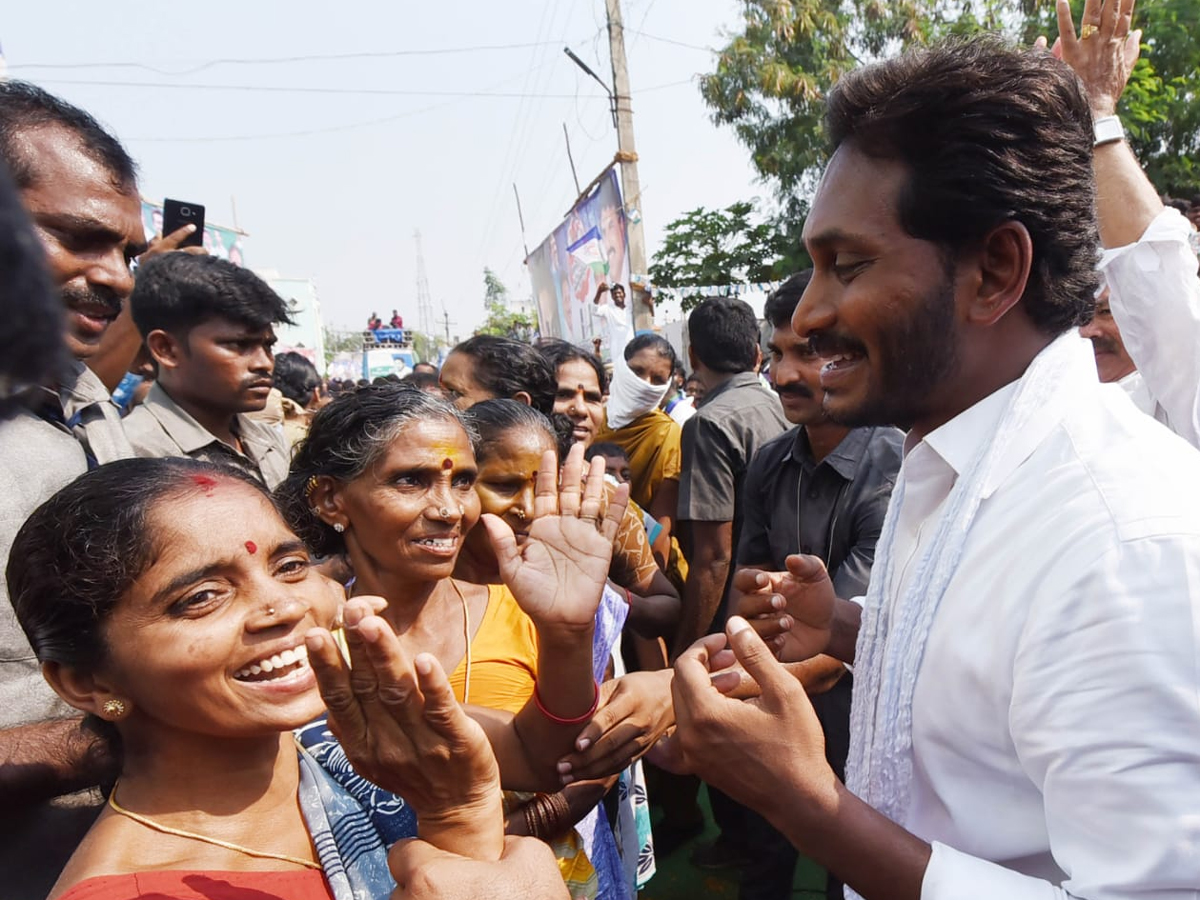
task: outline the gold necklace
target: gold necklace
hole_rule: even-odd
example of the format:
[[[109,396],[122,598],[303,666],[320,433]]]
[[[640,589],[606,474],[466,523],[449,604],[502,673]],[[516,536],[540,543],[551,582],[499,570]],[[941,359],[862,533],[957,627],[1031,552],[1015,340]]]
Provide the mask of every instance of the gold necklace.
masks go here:
[[[288,855],[254,850],[234,843],[188,831],[167,826],[141,815],[128,810],[118,804],[116,800],[116,784],[109,796],[108,805],[117,813],[125,816],[153,830],[166,834],[198,841],[240,853],[254,858],[271,859],[287,862],[311,869],[322,870],[323,866],[320,863]]]
[[[454,578],[450,578],[451,584],[459,598],[462,606],[464,624],[465,660],[465,666],[463,700],[463,704],[468,704],[469,698],[472,659],[471,656],[471,639],[469,609],[467,601],[464,594],[457,584]]]

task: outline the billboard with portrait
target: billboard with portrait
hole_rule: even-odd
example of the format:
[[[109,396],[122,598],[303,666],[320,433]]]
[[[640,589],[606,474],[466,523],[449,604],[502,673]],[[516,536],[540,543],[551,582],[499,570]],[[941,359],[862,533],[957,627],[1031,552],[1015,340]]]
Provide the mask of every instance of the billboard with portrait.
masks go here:
[[[238,230],[212,224],[206,220],[203,238],[203,245],[208,253],[241,266],[245,266],[244,253],[244,243],[245,233]],[[162,205],[142,200],[142,217],[147,242],[162,232],[163,212]]]
[[[565,219],[526,259],[538,308],[541,335],[559,337],[590,349],[592,338],[604,335],[592,302],[599,284],[623,284],[629,296],[629,265],[625,216],[616,170],[610,167],[597,181],[592,189],[572,209]]]

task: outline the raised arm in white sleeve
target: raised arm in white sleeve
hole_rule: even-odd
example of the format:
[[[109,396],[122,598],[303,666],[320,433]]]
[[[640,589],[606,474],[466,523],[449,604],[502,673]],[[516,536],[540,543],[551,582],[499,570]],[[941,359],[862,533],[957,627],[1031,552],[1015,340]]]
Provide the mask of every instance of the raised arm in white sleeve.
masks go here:
[[[1196,274],[1200,263],[1190,245],[1191,224],[1174,209],[1165,208],[1155,216],[1137,242],[1105,251],[1101,266],[1110,288],[1110,307],[1128,353],[1141,374],[1147,389],[1166,413],[1170,428],[1195,446],[1200,447],[1200,277]]]

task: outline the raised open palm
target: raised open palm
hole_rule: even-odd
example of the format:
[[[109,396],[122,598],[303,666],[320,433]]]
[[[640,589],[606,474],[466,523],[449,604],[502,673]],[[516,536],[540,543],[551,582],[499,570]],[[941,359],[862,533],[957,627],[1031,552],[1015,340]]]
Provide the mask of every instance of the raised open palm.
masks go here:
[[[488,514],[483,517],[499,566],[501,577],[522,609],[540,626],[586,627],[592,623],[610,567],[613,542],[628,500],[628,487],[622,486],[606,504],[603,459],[595,458],[583,479],[583,444],[574,445],[558,477],[556,455],[550,450],[543,456],[537,476],[534,516],[527,540],[519,546],[510,527],[499,518]]]

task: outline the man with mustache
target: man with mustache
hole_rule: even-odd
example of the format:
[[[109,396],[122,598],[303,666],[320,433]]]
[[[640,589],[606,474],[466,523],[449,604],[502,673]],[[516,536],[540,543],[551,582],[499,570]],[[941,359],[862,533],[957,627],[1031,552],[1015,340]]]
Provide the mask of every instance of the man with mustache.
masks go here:
[[[1015,49],[990,38],[972,38],[916,50],[843,76],[828,95],[826,118],[832,151],[803,230],[815,272],[791,323],[828,360],[820,373],[827,413],[845,424],[897,423],[910,430],[865,598],[842,601],[819,558],[792,555],[782,579],[742,570],[737,586],[759,601],[755,626],[735,616],[725,638],[715,635],[679,656],[674,683],[675,734],[687,766],[762,813],[804,853],[846,881],[847,896],[893,900],[1194,899],[1200,879],[1200,698],[1195,685],[1200,646],[1200,455],[1097,379],[1094,355],[1076,329],[1091,318],[1098,284],[1094,162],[1111,134],[1093,120],[1108,111],[1086,95],[1075,73],[1045,52]],[[844,786],[824,760],[823,736],[804,691],[774,659],[756,629],[787,659],[827,653],[855,666],[850,746]],[[1132,0],[1086,0],[1078,34],[1066,0],[1057,5],[1064,59],[1112,71],[1122,85],[1137,56],[1140,34],[1131,30]],[[763,690],[751,704],[725,697],[737,673],[716,674],[737,657]]]
[[[1106,285],[1097,298],[1095,314],[1091,322],[1080,327],[1080,335],[1091,341],[1096,359],[1098,373],[1101,383],[1117,383],[1130,397],[1138,408],[1165,424],[1169,425],[1166,413],[1151,392],[1128,352],[1110,306],[1110,290]]]
[[[46,350],[42,362],[6,384],[6,415],[0,422],[0,559],[5,565],[15,533],[30,513],[59,489],[96,465],[131,455],[118,413],[101,381],[85,366],[134,285],[129,264],[146,249],[134,163],[119,142],[87,113],[25,82],[0,82],[0,166],[8,170],[29,223],[13,217],[14,237],[28,229],[24,250],[38,254],[28,264],[43,269],[57,296],[30,295],[23,303],[62,303],[55,312],[64,349],[60,356]],[[0,800],[7,811],[0,826],[0,880],[5,898],[44,897],[77,841],[95,817],[99,794],[73,793],[100,783],[112,765],[106,742],[49,688],[0,584],[0,754]],[[38,339],[27,327],[37,317],[21,315],[18,307],[2,323],[30,341]],[[0,269],[6,282],[20,270],[15,258],[6,258]]]
[[[183,456],[240,467],[272,489],[287,476],[290,454],[282,430],[254,420],[244,414],[264,409],[272,386],[274,323],[292,323],[286,302],[253,272],[216,257],[169,254],[142,266],[131,300],[132,316],[157,367],[159,376],[142,404],[127,416],[124,427],[137,456],[149,457]]]
[[[795,427],[763,445],[750,462],[740,500],[743,518],[735,566],[784,575],[787,556],[799,553],[818,557],[827,567],[839,597],[859,596],[865,593],[890,496],[901,464],[903,433],[889,426],[850,427],[833,422],[824,408],[820,373],[825,360],[791,329],[791,319],[813,274],[810,269],[792,275],[768,298],[763,316],[774,328],[768,342],[771,381],[787,418]],[[743,868],[739,900],[785,900],[791,896],[797,852],[785,837],[758,814],[745,809],[741,822],[748,863]],[[825,757],[839,778],[843,777],[848,747],[852,678],[838,659],[820,655],[795,672],[807,689],[825,736]],[[827,897],[842,898],[842,883],[831,875],[827,883]]]

